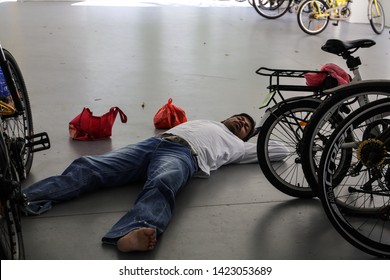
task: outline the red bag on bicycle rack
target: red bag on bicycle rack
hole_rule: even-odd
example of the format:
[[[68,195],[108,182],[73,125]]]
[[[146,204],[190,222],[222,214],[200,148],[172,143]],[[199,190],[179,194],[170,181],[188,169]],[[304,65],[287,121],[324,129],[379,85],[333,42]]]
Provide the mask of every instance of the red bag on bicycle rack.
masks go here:
[[[171,128],[187,121],[186,114],[184,110],[172,104],[172,98],[170,98],[167,104],[166,104],[158,110],[154,117],[154,124],[155,128],[160,129],[166,129]]]
[[[108,112],[101,116],[93,116],[93,114],[89,108],[84,108],[80,114],[76,116],[73,120],[69,122],[69,129],[70,137],[75,140],[96,140],[100,139],[109,138],[112,134],[112,128],[118,113],[120,114],[121,122],[126,124],[127,120],[127,117],[122,110],[117,107],[112,107]]]
[[[328,76],[329,75],[334,78],[337,82],[338,83],[334,86],[346,84],[350,82],[351,80],[349,75],[342,68],[337,65],[332,63],[328,63],[321,67],[320,71],[323,71],[323,73],[308,73],[304,75],[304,76],[306,80],[306,84],[309,86],[322,86]]]

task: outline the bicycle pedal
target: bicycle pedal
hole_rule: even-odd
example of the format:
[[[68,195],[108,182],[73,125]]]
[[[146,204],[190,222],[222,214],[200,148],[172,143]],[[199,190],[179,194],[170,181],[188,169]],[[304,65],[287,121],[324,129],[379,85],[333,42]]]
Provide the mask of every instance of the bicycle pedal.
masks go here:
[[[51,145],[50,146],[50,141],[47,133],[46,132],[42,132],[42,133],[35,134],[28,137],[26,137],[27,143],[26,142],[26,147],[30,148],[32,153],[33,153],[49,149]]]

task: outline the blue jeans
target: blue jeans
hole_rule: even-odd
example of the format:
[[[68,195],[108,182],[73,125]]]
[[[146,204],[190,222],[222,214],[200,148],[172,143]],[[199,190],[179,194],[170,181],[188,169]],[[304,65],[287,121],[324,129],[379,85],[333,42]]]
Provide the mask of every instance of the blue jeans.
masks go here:
[[[47,211],[55,204],[78,197],[82,194],[100,188],[106,188],[124,185],[143,180],[145,183],[142,191],[138,196],[133,207],[120,219],[101,240],[106,243],[115,244],[118,239],[133,230],[142,227],[156,228],[158,234],[162,234],[170,222],[175,204],[175,197],[178,192],[193,176],[197,171],[197,164],[190,148],[182,145],[164,140],[156,137],[152,137],[136,144],[129,145],[123,148],[102,155],[82,157],[76,160],[64,171],[62,175],[50,177],[26,187],[22,191],[27,197],[29,204],[23,211],[28,215],[38,215]]]

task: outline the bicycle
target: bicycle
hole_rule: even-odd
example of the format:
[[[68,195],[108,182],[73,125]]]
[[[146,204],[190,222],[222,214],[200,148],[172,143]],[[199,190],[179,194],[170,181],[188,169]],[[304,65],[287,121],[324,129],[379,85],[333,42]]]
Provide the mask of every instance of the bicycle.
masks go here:
[[[33,153],[50,148],[50,142],[47,133],[34,134],[31,108],[28,94],[22,74],[18,65],[15,59],[10,52],[0,46],[0,60],[1,80],[2,91],[0,97],[0,233],[1,237],[0,250],[0,255],[1,259],[24,259],[25,255],[24,249],[20,215],[20,209],[26,202],[21,192],[21,181],[25,179],[30,172],[33,160]]]
[[[350,243],[360,249],[370,254],[381,257],[390,257],[390,152],[390,99],[372,101],[353,112],[339,124],[332,134],[322,154],[319,171],[319,196],[327,216],[337,231]],[[369,90],[381,91],[384,85],[389,85],[390,81],[371,81],[360,83],[361,91]],[[339,155],[346,152],[352,154],[349,161],[339,162]],[[343,180],[336,179],[336,168],[343,170]]]
[[[303,167],[302,154],[309,147],[315,147],[321,145],[320,141],[324,141],[320,131],[316,131],[310,145],[303,145],[302,142],[306,128],[311,122],[312,118],[322,103],[326,102],[330,95],[328,90],[338,85],[333,79],[328,77],[327,83],[319,87],[315,87],[291,85],[280,85],[280,78],[288,77],[303,78],[305,74],[316,71],[279,70],[275,69],[270,69],[262,67],[255,72],[261,75],[270,77],[269,93],[265,100],[260,108],[267,108],[265,113],[260,122],[256,131],[260,132],[257,141],[257,149],[259,164],[265,176],[271,183],[276,188],[286,194],[291,196],[303,198],[310,198],[316,196],[316,190],[307,181]],[[328,40],[322,48],[324,51],[339,55],[344,54],[343,59],[345,59],[349,68],[353,73],[356,81],[361,79],[358,67],[360,64],[360,59],[351,54],[361,48],[368,48],[376,44],[373,40],[363,40],[344,42],[337,40]],[[282,142],[290,151],[289,156],[282,162],[271,162],[269,152],[269,148],[273,142]],[[314,95],[284,99],[280,91],[287,91],[314,92]],[[337,112],[331,116],[334,123],[340,122],[344,116]],[[275,94],[281,98],[280,102],[275,99]],[[273,100],[275,105],[268,107]]]
[[[297,8],[301,0],[254,0],[252,4],[252,5],[257,13],[262,16],[268,19],[274,19],[278,18],[282,16],[288,11],[292,11],[297,10]]]
[[[328,96],[326,100],[318,107],[303,132],[301,143],[304,148],[300,150],[302,168],[305,178],[313,192],[314,197],[318,184],[318,177],[317,173],[322,152],[330,135],[341,121],[349,114],[358,108],[372,101],[390,97],[390,83],[383,82],[380,86],[375,82],[367,81],[364,82],[365,86],[361,86],[362,83],[359,71],[359,66],[361,62],[359,57],[353,57],[350,53],[356,51],[356,41],[347,45],[340,41],[336,40],[339,44],[334,50],[328,50],[347,58],[347,64],[351,71],[354,71],[354,78],[350,84],[334,88],[325,92]],[[368,47],[376,43],[371,40],[364,40]]]
[[[297,17],[299,27],[306,33],[310,35],[315,35],[320,33],[325,30],[330,20],[336,20],[336,26],[339,21],[345,21],[349,19],[351,15],[351,10],[349,6],[352,2],[352,0],[304,0],[299,7]],[[368,9],[367,13],[370,24],[375,33],[380,34],[382,33],[385,27],[385,15],[383,7],[379,0],[368,0]]]

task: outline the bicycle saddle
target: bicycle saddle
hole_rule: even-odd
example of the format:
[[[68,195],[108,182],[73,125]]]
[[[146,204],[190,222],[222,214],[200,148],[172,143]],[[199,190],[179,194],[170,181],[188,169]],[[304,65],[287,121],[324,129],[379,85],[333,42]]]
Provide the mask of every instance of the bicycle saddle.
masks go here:
[[[330,39],[320,48],[324,51],[335,54],[339,56],[343,55],[353,48],[354,51],[360,48],[368,48],[376,44],[376,42],[372,40],[368,39],[361,39],[349,41],[343,41],[336,39]]]

